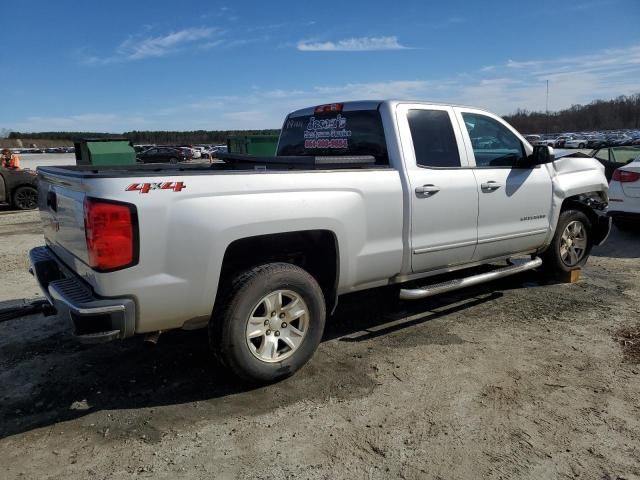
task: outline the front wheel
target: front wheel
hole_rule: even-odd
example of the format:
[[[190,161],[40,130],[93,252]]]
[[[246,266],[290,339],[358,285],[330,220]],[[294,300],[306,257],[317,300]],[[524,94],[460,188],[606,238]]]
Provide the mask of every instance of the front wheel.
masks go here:
[[[544,264],[548,270],[557,273],[566,273],[578,269],[584,265],[587,260],[593,245],[592,230],[592,226],[588,217],[581,210],[564,210],[560,215],[555,233],[551,243],[543,257]]]
[[[276,381],[291,375],[303,366],[312,356],[319,344],[324,330],[326,311],[323,293],[315,278],[304,270],[294,265],[285,263],[272,263],[255,267],[237,276],[217,301],[209,327],[210,344],[216,356],[231,372],[244,380],[263,383]]]
[[[581,149],[584,149],[585,148],[585,144],[584,143],[580,143],[578,147]]]
[[[21,210],[29,210],[37,208],[37,198],[38,196],[36,188],[29,186],[23,186],[16,189],[13,195],[13,206]]]

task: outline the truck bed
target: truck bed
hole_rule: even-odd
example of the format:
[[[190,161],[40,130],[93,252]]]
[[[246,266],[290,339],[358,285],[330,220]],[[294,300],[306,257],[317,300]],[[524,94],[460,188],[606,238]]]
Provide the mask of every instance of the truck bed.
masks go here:
[[[221,162],[212,163],[152,164],[141,164],[121,166],[92,166],[78,165],[47,167],[38,167],[38,171],[49,174],[68,176],[79,178],[101,178],[155,176],[162,175],[203,175],[233,173],[246,173],[300,171],[313,171],[391,169],[388,165],[376,164],[375,157],[367,155],[359,156],[258,156],[239,154],[220,154]]]

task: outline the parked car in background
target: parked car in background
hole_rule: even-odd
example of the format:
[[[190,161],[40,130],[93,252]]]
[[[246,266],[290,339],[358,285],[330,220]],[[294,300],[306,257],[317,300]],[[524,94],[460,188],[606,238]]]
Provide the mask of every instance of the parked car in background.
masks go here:
[[[138,161],[145,163],[176,163],[186,161],[192,158],[187,149],[183,149],[170,147],[152,147],[140,153],[137,157]]]
[[[527,141],[532,145],[538,145],[542,138],[541,135],[534,134],[530,134],[524,136]]]
[[[554,142],[553,146],[557,148],[565,148],[565,145],[566,141],[571,139],[572,137],[568,135],[559,135],[554,141]]]
[[[613,134],[607,136],[607,144],[610,146],[624,146],[632,144],[632,139],[626,135],[620,134]]]
[[[192,158],[196,159],[201,158],[201,151],[193,146],[191,145],[178,145],[177,147],[179,148],[188,150],[190,153],[191,158]]]
[[[556,135],[544,135],[538,142],[539,145],[548,146],[554,147],[556,139]]]
[[[623,229],[640,228],[640,160],[635,160],[622,167],[614,171],[609,188],[609,214],[617,226]]]
[[[8,205],[21,210],[27,210],[37,208],[37,176],[36,171],[28,169],[7,169],[0,166],[0,205]]]
[[[611,181],[613,173],[615,170],[626,165],[636,159],[640,158],[640,148],[634,147],[605,147],[593,151],[589,154],[605,166],[605,175],[608,181]]]
[[[587,147],[587,143],[588,141],[586,137],[573,136],[565,141],[564,146],[564,148],[578,148],[582,149]]]
[[[600,135],[589,135],[591,136],[587,136],[587,143],[586,147],[589,148],[595,149],[600,148],[606,146],[606,139],[604,136]]]

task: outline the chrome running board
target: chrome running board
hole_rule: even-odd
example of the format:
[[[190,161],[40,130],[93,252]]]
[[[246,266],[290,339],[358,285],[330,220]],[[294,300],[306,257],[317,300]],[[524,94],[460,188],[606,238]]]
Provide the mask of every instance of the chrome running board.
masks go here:
[[[499,279],[508,276],[536,268],[542,265],[542,259],[538,257],[530,260],[513,260],[512,265],[489,272],[444,282],[438,283],[415,289],[400,289],[400,300],[416,300],[464,288]]]

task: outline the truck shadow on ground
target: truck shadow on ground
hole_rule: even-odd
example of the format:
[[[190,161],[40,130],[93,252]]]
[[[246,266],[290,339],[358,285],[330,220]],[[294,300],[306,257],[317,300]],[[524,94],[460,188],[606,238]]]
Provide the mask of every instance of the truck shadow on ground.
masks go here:
[[[146,346],[140,338],[91,347],[79,345],[71,338],[63,319],[35,316],[28,320],[18,320],[3,325],[3,338],[0,344],[0,438],[91,415],[92,420],[64,426],[65,430],[87,428],[97,433],[109,429],[112,438],[137,438],[143,430],[147,441],[159,441],[168,432],[205,420],[255,415],[303,400],[350,399],[369,395],[377,384],[371,365],[378,359],[372,352],[377,342],[386,341],[406,329],[419,326],[418,334],[440,345],[463,343],[462,339],[446,331],[446,323],[434,320],[470,310],[501,297],[500,290],[537,286],[536,273],[527,273],[503,281],[464,290],[450,295],[379,309],[369,293],[345,298],[335,316],[328,322],[321,349],[307,366],[291,378],[270,386],[251,386],[232,379],[212,361],[204,331],[177,331],[164,334],[157,346]]]
[[[614,225],[610,234],[606,242],[602,246],[594,248],[591,254],[597,257],[628,258],[640,258],[640,225],[635,229],[622,230]]]

